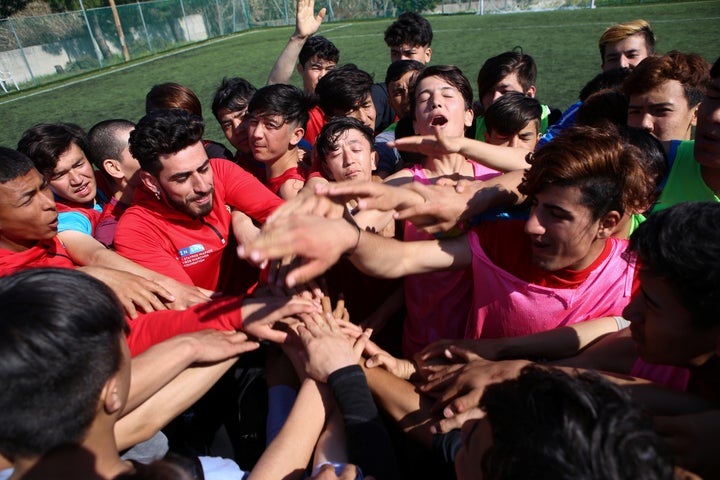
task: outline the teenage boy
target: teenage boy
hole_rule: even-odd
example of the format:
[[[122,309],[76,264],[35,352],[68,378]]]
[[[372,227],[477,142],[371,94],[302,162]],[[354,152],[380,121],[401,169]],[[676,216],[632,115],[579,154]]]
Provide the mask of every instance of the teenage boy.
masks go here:
[[[307,168],[301,165],[298,144],[303,137],[305,125],[308,119],[307,97],[296,87],[284,84],[276,84],[264,87],[257,91],[248,107],[248,135],[250,147],[254,159],[265,164],[267,179],[265,183],[269,190],[285,200],[293,198],[303,186],[308,175]]]
[[[110,189],[105,176],[96,174],[86,156],[87,145],[85,132],[77,125],[65,123],[38,124],[25,131],[18,143],[18,150],[32,160],[39,172],[48,178],[50,188],[55,196],[60,213],[59,220],[59,231],[74,230],[92,235],[103,208],[111,196]]]
[[[697,110],[696,140],[692,141],[671,141],[669,160],[672,161],[669,174],[661,195],[653,210],[654,212],[684,201],[709,201],[720,202],[720,136],[718,132],[720,128],[720,58],[717,58],[710,72],[710,79],[705,97]]]
[[[215,93],[212,104],[212,110],[224,133],[226,138],[236,150],[233,161],[251,173],[262,182],[265,180],[265,169],[264,164],[253,160],[249,145],[247,134],[248,121],[247,117],[248,105],[257,89],[245,79],[238,77],[224,78]]]
[[[531,56],[520,51],[509,51],[490,58],[485,61],[478,74],[477,83],[479,101],[476,105],[479,110],[476,120],[474,138],[478,140],[484,140],[485,126],[482,115],[492,103],[506,93],[511,92],[519,92],[529,97],[534,98],[536,94],[536,89],[535,85],[537,73],[537,68],[534,60]],[[541,132],[545,132],[551,123],[560,116],[560,112],[552,113],[550,107],[542,105]]]
[[[484,119],[486,128],[485,137],[485,142],[492,145],[526,149],[530,152],[534,151],[541,134],[540,130],[542,107],[538,101],[519,92],[509,92],[497,99],[485,112]]]
[[[410,117],[410,99],[417,74],[424,68],[424,64],[415,60],[399,60],[392,63],[387,70],[385,80],[389,93],[388,102],[396,115],[394,121],[383,131],[375,137],[375,147],[378,153],[378,175],[384,178],[398,171],[402,166],[404,161],[401,153],[396,149],[388,147],[387,143],[404,136],[414,135]],[[410,161],[411,154],[405,155]]]
[[[431,61],[433,33],[432,27],[428,20],[414,12],[403,12],[385,31],[384,36],[385,42],[390,50],[390,62],[393,63],[400,60],[415,60],[425,65]],[[388,127],[400,113],[394,110],[388,100],[390,95],[387,83],[377,83],[373,85],[372,98],[377,112],[376,123],[374,127],[375,131],[380,132]]]
[[[129,139],[130,133],[135,127],[134,123],[126,120],[115,119],[102,121],[91,128],[87,136],[87,148],[89,160],[97,170],[103,172],[111,185],[112,195],[102,213],[94,230],[93,236],[102,244],[109,247],[113,244],[115,230],[119,218],[130,205],[136,188],[140,185],[139,175],[140,167],[139,162],[129,153]]]
[[[231,210],[238,210],[261,223],[282,202],[254,177],[234,163],[218,159],[208,159],[201,140],[204,129],[203,120],[182,110],[163,110],[144,116],[130,136],[130,152],[140,162],[142,187],[136,191],[132,206],[123,215],[116,230],[115,247],[119,253],[150,269],[164,274],[181,282],[215,291],[241,294],[255,282],[257,273],[238,274],[236,270],[242,266],[235,259],[234,248],[225,248],[239,236],[239,229]]]
[[[710,64],[697,54],[684,54],[673,50],[665,55],[646,58],[634,68],[623,84],[623,92],[628,99],[627,121],[629,126],[646,129],[661,141],[688,140],[692,139],[692,129],[696,124],[698,107],[704,96],[709,76]]]
[[[607,71],[619,68],[633,68],[646,58],[654,55],[655,43],[656,39],[649,23],[641,19],[613,25],[607,28],[601,36],[598,43],[601,57],[601,70]]]
[[[326,121],[330,118],[338,116],[348,116],[356,118],[374,130],[376,113],[371,95],[372,85],[372,75],[360,69],[354,64],[346,64],[331,71],[318,82],[316,89],[319,105],[324,112]]]

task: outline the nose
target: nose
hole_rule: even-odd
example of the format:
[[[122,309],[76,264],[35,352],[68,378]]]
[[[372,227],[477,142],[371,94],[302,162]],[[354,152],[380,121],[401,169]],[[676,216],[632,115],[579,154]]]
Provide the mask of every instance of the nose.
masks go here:
[[[78,172],[73,169],[71,169],[68,173],[68,178],[71,185],[78,185],[82,183],[82,176]]]
[[[492,101],[493,103],[498,99],[503,96],[503,93],[499,91],[495,91],[493,95]]]
[[[534,235],[539,236],[544,234],[545,230],[540,221],[537,214],[537,206],[532,207],[527,221],[525,225],[525,233],[529,235]]]
[[[622,315],[625,319],[631,322],[637,323],[641,323],[643,319],[642,311],[643,305],[642,295],[638,294],[633,299],[624,309]]]
[[[193,176],[193,191],[196,193],[206,193],[209,189],[209,184],[204,174],[196,173]]]
[[[622,68],[630,68],[631,66],[630,62],[627,56],[623,55],[622,54],[619,60],[620,65],[618,65]]]
[[[48,189],[43,191],[41,197],[44,200],[42,205],[43,210],[55,210],[56,208],[55,203],[52,192]]]
[[[654,123],[650,114],[646,113],[647,114],[643,114],[641,121],[641,128],[645,130],[650,133],[652,133],[654,129]]]
[[[512,135],[508,140],[508,146],[511,147],[518,147],[520,142],[519,137],[516,135]]]

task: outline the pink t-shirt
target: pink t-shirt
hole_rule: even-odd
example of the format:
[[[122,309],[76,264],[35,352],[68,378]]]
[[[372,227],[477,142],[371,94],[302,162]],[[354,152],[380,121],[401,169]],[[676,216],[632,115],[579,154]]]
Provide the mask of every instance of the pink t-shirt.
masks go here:
[[[443,338],[463,338],[472,300],[472,274],[469,268],[462,271],[445,271],[405,276],[404,282],[405,297],[407,313],[403,328],[402,349],[405,357],[409,358],[432,342]],[[411,222],[405,222],[404,241],[416,241],[434,239],[432,235],[419,232]],[[475,179],[486,180],[499,175],[498,171],[490,169],[478,163],[470,161]],[[421,165],[415,165],[409,168],[413,175],[413,180],[427,185],[431,183]]]

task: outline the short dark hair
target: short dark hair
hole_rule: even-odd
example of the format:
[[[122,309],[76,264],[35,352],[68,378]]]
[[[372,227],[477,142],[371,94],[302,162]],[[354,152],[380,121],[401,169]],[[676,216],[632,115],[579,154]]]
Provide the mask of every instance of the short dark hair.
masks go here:
[[[710,71],[710,77],[714,79],[720,77],[720,57],[717,58]]]
[[[415,12],[403,12],[385,31],[384,36],[385,42],[388,47],[397,47],[405,44],[415,46],[421,46],[426,47],[431,46],[433,37],[432,27],[430,23],[427,19]]]
[[[261,88],[255,94],[249,104],[248,109],[248,115],[251,117],[260,117],[276,115],[282,117],[284,121],[293,123],[305,129],[309,116],[308,112],[310,101],[300,89],[294,86],[285,84],[272,84]]]
[[[607,213],[614,210],[621,214],[631,211],[640,211],[648,205],[648,199],[652,197],[653,189],[648,183],[639,158],[642,154],[637,147],[621,142],[616,131],[582,126],[576,126],[564,130],[550,142],[544,145],[532,155],[530,160],[531,166],[518,188],[521,193],[530,196],[536,195],[548,186],[577,187],[581,192],[581,203],[591,211],[593,220],[597,220]]]
[[[451,85],[458,89],[463,97],[465,104],[465,109],[468,110],[472,108],[473,96],[472,86],[467,78],[457,66],[451,65],[437,65],[426,67],[418,73],[410,94],[410,109],[411,115],[414,119],[415,114],[416,100],[416,91],[417,87],[422,80],[429,77],[439,77]]]
[[[315,90],[320,107],[326,114],[331,115],[333,111],[340,110],[346,112],[357,109],[372,93],[373,77],[353,64],[347,64],[331,70],[319,80]]]
[[[38,171],[45,176],[50,176],[56,167],[59,156],[68,150],[74,142],[81,150],[86,151],[86,135],[82,128],[75,124],[69,123],[54,123],[52,124],[38,124],[25,131],[18,143],[17,150],[29,157],[33,162]]]
[[[4,391],[0,398],[0,453],[12,459],[40,456],[60,446],[80,443],[94,418],[102,388],[110,377],[119,370],[122,357],[121,342],[127,325],[122,307],[114,293],[103,283],[77,270],[44,268],[26,270],[0,279],[0,378]]]
[[[93,126],[88,133],[87,138],[88,152],[87,156],[91,163],[99,170],[104,172],[103,161],[106,159],[120,160],[120,153],[129,145],[125,138],[119,138],[119,133],[130,131],[135,128],[135,124],[130,121],[122,119],[113,119],[100,122]]]
[[[160,155],[175,153],[201,140],[204,130],[204,124],[202,118],[179,109],[157,110],[145,116],[137,123],[136,128],[130,133],[130,152],[138,161],[142,169],[157,177],[162,168],[162,164],[159,159]]]
[[[408,72],[413,71],[419,72],[426,68],[424,64],[416,60],[398,60],[390,64],[386,72],[385,83],[387,84],[398,80]]]
[[[537,73],[537,68],[534,59],[530,55],[523,53],[521,49],[519,50],[508,51],[487,59],[479,71],[477,79],[478,93],[478,97],[481,98],[495,86],[499,82],[504,78],[513,73],[517,75],[518,81],[523,89],[523,93],[527,93],[531,86],[535,84]]]
[[[534,478],[550,478],[559,480],[624,479],[673,479],[674,466],[659,435],[654,431],[652,419],[622,389],[593,372],[570,375],[559,370],[530,366],[524,368],[518,378],[487,386],[479,405],[486,413],[491,428],[493,442],[479,463],[486,480],[516,480]]]
[[[24,154],[15,150],[5,147],[0,147],[0,185],[17,178],[26,175],[31,169],[35,168],[33,162]]]
[[[618,68],[602,72],[586,83],[579,93],[579,99],[582,103],[592,94],[604,89],[621,89],[621,88],[624,81],[629,75],[632,69],[625,67]]]
[[[605,89],[596,92],[586,98],[577,110],[576,121],[576,125],[585,125],[598,127],[607,124],[622,126],[627,124],[628,108],[628,101],[626,96],[618,89]]]
[[[246,108],[257,90],[250,82],[243,78],[237,77],[231,78],[224,78],[215,93],[212,104],[212,111],[217,120],[218,119],[220,110],[225,109],[233,112],[240,111]]]
[[[202,108],[200,100],[192,90],[180,84],[171,82],[154,85],[146,96],[146,113],[148,114],[155,110],[181,109],[202,118]]]
[[[494,132],[504,135],[508,135],[517,133],[528,124],[533,121],[537,122],[538,130],[539,131],[542,109],[541,105],[536,99],[526,96],[522,93],[518,92],[508,92],[492,104],[487,110],[484,115],[484,120],[488,133]]]
[[[319,59],[335,63],[338,63],[340,54],[336,46],[328,39],[322,36],[312,36],[305,42],[298,55],[298,61],[304,68],[306,63],[315,56]]]
[[[713,202],[686,202],[654,213],[634,231],[630,239],[629,251],[636,251],[641,268],[666,280],[677,294],[684,307],[690,311],[694,324],[702,328],[716,327],[720,322],[717,312],[720,307],[720,204]]]
[[[366,138],[370,145],[371,151],[374,150],[374,138],[373,131],[359,120],[352,117],[339,116],[341,117],[334,117],[327,122],[322,128],[315,142],[314,148],[320,161],[324,163],[327,155],[331,151],[335,151],[339,137],[347,131],[352,129],[357,130]]]
[[[626,96],[645,93],[670,80],[677,80],[682,86],[688,107],[693,107],[703,100],[710,76],[710,64],[699,55],[691,53],[686,54],[676,51],[672,51],[660,56],[647,57],[634,68],[623,84],[623,90]]]

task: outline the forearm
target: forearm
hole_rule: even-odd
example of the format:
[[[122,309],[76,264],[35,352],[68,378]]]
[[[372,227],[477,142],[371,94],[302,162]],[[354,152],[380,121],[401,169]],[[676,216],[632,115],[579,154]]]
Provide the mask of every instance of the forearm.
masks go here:
[[[579,323],[566,327],[562,327],[535,334],[513,337],[506,337],[495,340],[498,344],[498,358],[526,357],[543,358],[564,358],[574,355],[596,341],[604,335],[618,331],[618,323],[614,317],[604,317]]]
[[[366,380],[361,368],[356,364],[333,372],[328,378],[328,384],[331,388],[338,407],[342,413],[345,426],[346,436],[350,462],[356,464],[361,467],[364,473],[378,479],[385,479],[396,478],[398,474],[392,444],[374,403]]]
[[[468,138],[463,138],[460,144],[460,148],[459,153],[490,168],[504,172],[507,172],[529,168],[526,158],[530,152],[524,149],[511,147],[493,145],[488,143]]]
[[[404,242],[363,231],[358,236],[357,246],[349,258],[360,270],[369,275],[384,278],[399,278],[409,274],[427,273],[432,271],[465,268],[471,260],[470,249],[465,236],[443,241],[434,240],[411,242]]]
[[[130,412],[126,407],[124,415],[115,423],[115,436],[120,450],[130,447],[149,438],[192,405],[208,391],[236,361],[236,356],[227,360],[212,364],[187,368]]]
[[[321,386],[313,380],[306,380],[302,385],[292,409],[280,432],[267,448],[256,464],[251,473],[249,479],[254,480],[266,480],[302,478],[318,438],[325,422],[326,410],[325,404],[328,393],[325,386]]]
[[[275,84],[285,84],[289,83],[291,77],[300,52],[309,37],[304,37],[295,32],[290,38],[284,49],[279,56],[274,65],[272,70],[269,75],[267,82],[268,85]]]
[[[518,187],[522,181],[524,174],[524,170],[516,170],[482,182],[479,187],[468,201],[466,211],[463,215],[464,220],[494,208],[518,205],[525,201],[526,197],[518,191]]]
[[[133,358],[131,366],[131,381],[127,404],[124,411],[129,413],[166,385],[184,370],[195,362],[197,351],[194,339],[185,335],[179,335],[155,345]]]
[[[247,242],[255,239],[261,230],[255,225],[250,217],[241,211],[235,210],[232,213],[232,231],[238,244],[239,245],[243,245]]]
[[[382,368],[363,368],[367,379],[368,385],[377,403],[405,432],[410,434],[422,444],[430,448],[432,441],[432,434],[429,428],[434,420],[431,414],[431,408],[434,402],[430,397],[420,394],[412,384],[395,376]]]

